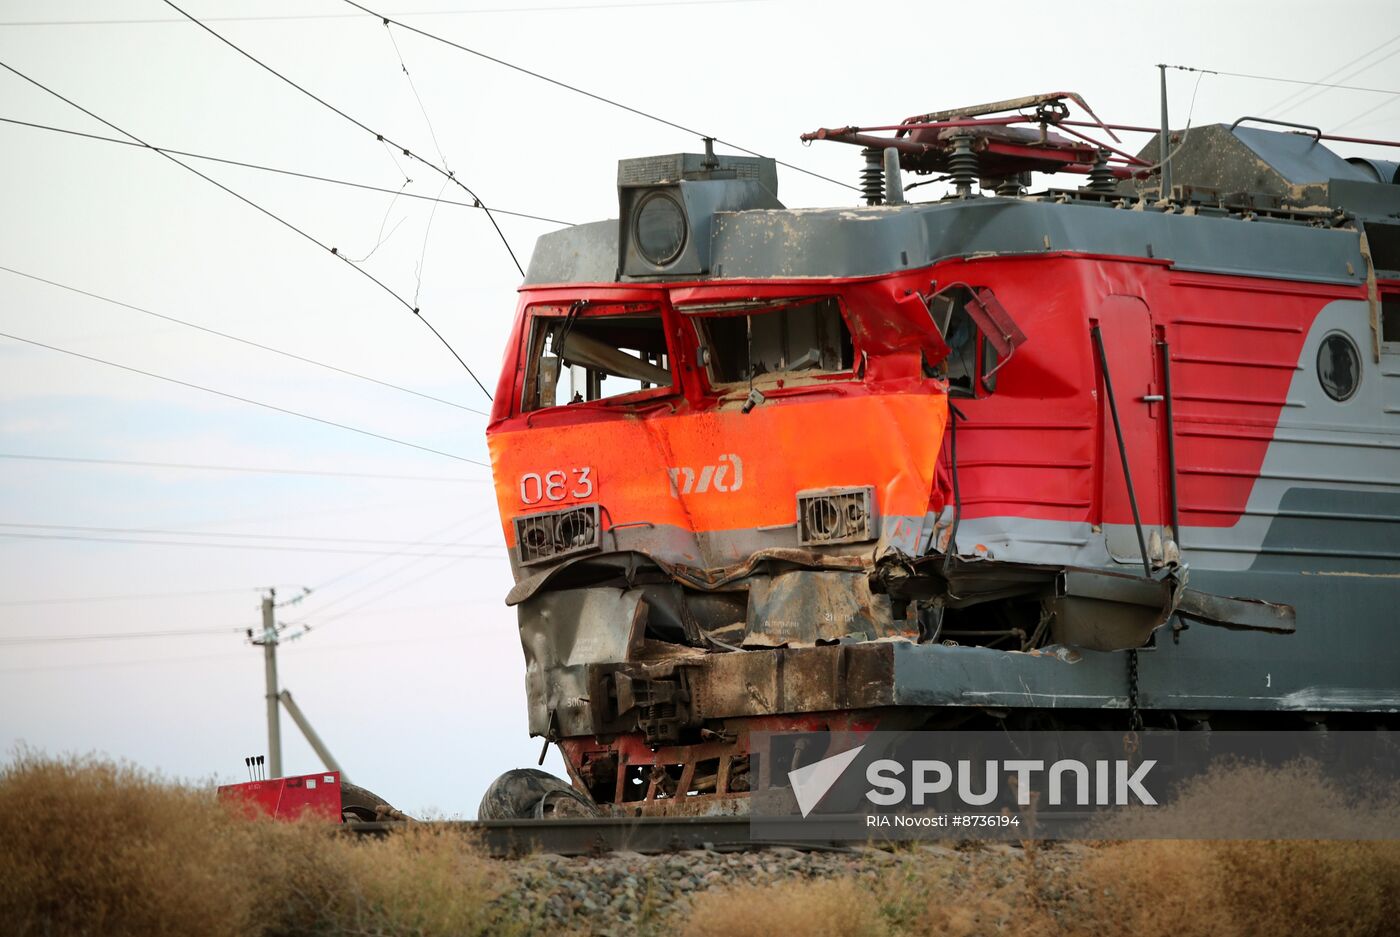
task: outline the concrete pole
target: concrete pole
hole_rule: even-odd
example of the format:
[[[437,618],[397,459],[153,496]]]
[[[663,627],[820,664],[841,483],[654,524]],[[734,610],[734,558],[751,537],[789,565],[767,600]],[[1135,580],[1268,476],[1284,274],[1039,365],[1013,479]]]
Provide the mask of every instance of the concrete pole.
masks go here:
[[[280,699],[291,717],[313,749],[321,759],[328,770],[340,773],[342,782],[347,780],[344,772],[293,699],[290,691],[284,690],[280,692]]]
[[[275,590],[269,590],[269,594],[262,601],[262,615],[263,633],[261,641],[264,650],[266,683],[266,703],[270,778],[282,778],[277,666],[276,657],[277,636],[274,617]]]

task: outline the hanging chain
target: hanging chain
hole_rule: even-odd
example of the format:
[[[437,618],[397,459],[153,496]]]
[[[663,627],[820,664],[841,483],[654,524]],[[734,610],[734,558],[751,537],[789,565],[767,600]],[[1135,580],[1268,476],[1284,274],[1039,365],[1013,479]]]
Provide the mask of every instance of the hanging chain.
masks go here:
[[[1128,654],[1128,707],[1129,711],[1128,730],[1124,737],[1124,749],[1127,754],[1135,754],[1139,748],[1139,732],[1143,729],[1144,724],[1139,707],[1138,656],[1137,649],[1129,649]]]

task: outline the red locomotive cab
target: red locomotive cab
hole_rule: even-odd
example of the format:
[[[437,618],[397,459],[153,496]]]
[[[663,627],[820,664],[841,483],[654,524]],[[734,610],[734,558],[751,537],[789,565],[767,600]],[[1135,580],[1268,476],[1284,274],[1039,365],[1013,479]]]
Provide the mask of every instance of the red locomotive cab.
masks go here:
[[[876,543],[916,553],[933,482],[946,412],[946,382],[938,368],[948,351],[923,296],[891,280],[868,283],[737,284],[574,291],[565,299],[550,291],[527,291],[489,435],[499,503],[519,579],[577,553],[633,550],[668,563],[709,570],[746,561],[763,550],[803,550],[814,559],[867,554]]]

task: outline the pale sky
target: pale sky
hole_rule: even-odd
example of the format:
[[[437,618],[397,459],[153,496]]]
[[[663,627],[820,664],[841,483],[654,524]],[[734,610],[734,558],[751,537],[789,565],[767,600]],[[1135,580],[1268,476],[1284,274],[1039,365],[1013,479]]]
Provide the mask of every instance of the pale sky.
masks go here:
[[[472,816],[483,789],[501,770],[535,764],[540,742],[527,738],[522,661],[513,612],[502,601],[511,581],[486,468],[481,415],[313,366],[0,270],[0,332],[459,456],[434,454],[0,337],[0,751],[99,752],[185,778],[241,780],[245,755],[265,752],[262,654],[238,630],[258,625],[259,588],[276,584],[281,599],[316,590],[279,617],[314,629],[280,651],[281,677],[350,776],[408,810]],[[891,123],[920,112],[1052,90],[1078,90],[1106,121],[1157,123],[1157,62],[1391,90],[1389,94],[1170,72],[1173,127],[1261,113],[1358,136],[1400,139],[1400,10],[1392,2],[1282,3],[1179,2],[1069,15],[1037,2],[997,4],[724,2],[382,0],[383,12],[481,51],[851,184],[862,166],[857,148],[831,144],[802,148],[798,134],[824,126]],[[0,122],[0,265],[483,411],[488,403],[456,361],[399,302],[350,267],[216,187],[151,152]],[[360,15],[338,0],[186,0],[180,5],[238,45],[374,129],[451,169],[490,206],[576,223],[615,216],[617,158],[700,149],[697,138]],[[0,60],[154,145],[340,179],[461,201],[465,194],[271,76],[157,0],[0,1]],[[188,162],[349,257],[420,309],[492,389],[513,315],[519,275],[481,211],[192,159]],[[0,69],[0,117],[120,137],[68,105]],[[792,207],[855,203],[855,193],[783,168],[779,196]],[[16,456],[155,462],[410,477],[364,478],[44,461]],[[550,222],[497,216],[522,264]],[[315,756],[284,716],[286,772],[317,771]],[[20,638],[210,629],[217,633],[105,640],[21,642]],[[1342,156],[1379,151],[1336,143]]]

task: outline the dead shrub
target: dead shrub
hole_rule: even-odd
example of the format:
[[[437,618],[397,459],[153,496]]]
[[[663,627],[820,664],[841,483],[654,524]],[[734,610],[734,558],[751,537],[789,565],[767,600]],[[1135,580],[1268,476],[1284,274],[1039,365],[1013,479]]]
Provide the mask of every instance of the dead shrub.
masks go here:
[[[967,851],[976,857],[966,863],[959,857],[903,862],[899,875],[882,875],[877,888],[882,912],[900,934],[938,934],[944,937],[969,937],[982,934],[1007,933],[1028,937],[1049,937],[1059,933],[1054,918],[1048,913],[1045,896],[1045,875],[1035,851],[995,859],[975,848]]]
[[[784,882],[766,887],[752,886],[708,892],[698,897],[682,931],[685,937],[770,937],[775,934],[801,934],[813,937],[886,937],[889,932],[882,918],[871,907],[871,895],[851,877],[824,880]]]
[[[500,908],[492,902],[501,894],[504,879],[498,866],[484,856],[473,838],[453,829],[414,826],[376,842],[364,844],[341,842],[356,895],[352,906],[340,911],[344,930],[401,935],[451,935],[455,937],[483,934],[504,934],[508,929]]]
[[[228,935],[249,933],[253,909],[246,894],[230,886],[231,877],[250,860],[247,835],[235,835],[222,808],[209,797],[176,787],[132,767],[82,757],[53,761],[23,753],[0,770],[0,914],[10,934],[111,935]]]
[[[167,935],[298,937],[347,934],[427,937],[509,933],[495,908],[506,877],[461,833],[418,828],[380,839],[360,840],[336,834],[333,826],[312,819],[290,823],[247,818],[217,802],[211,790],[184,787],[133,767],[92,758],[48,759],[22,752],[0,770],[0,915],[6,935],[56,937],[163,937]]]
[[[1162,841],[1116,843],[1102,847],[1082,868],[1083,890],[1075,918],[1075,932],[1096,937],[1121,934],[1137,937],[1246,937],[1273,932],[1337,935],[1341,937],[1400,933],[1398,887],[1400,883],[1400,842],[1233,841]]]

